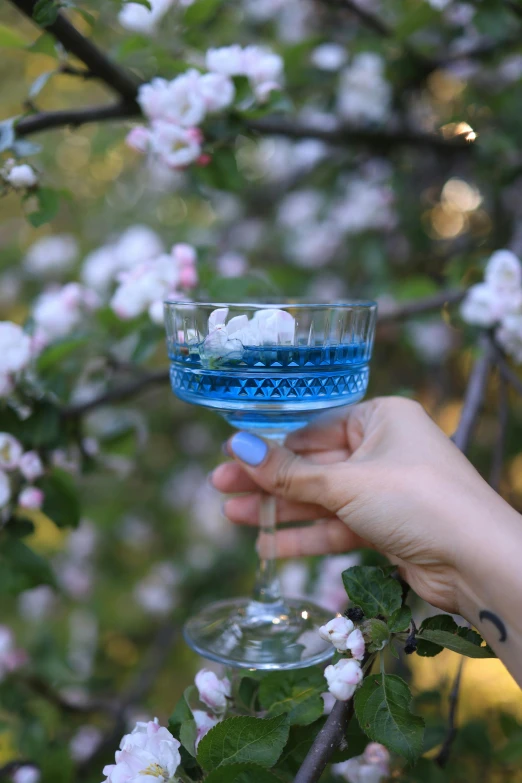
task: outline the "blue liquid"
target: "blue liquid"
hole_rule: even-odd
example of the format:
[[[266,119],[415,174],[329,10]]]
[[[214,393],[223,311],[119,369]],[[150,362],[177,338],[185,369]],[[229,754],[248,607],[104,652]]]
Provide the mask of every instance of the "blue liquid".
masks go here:
[[[171,381],[173,390],[178,397],[187,402],[217,409],[233,426],[243,429],[287,431],[304,426],[315,414],[330,408],[352,404],[363,398],[368,386],[370,345],[363,343],[324,346],[245,347],[241,359],[223,358],[202,362],[199,352],[182,345],[176,345],[171,355]]]

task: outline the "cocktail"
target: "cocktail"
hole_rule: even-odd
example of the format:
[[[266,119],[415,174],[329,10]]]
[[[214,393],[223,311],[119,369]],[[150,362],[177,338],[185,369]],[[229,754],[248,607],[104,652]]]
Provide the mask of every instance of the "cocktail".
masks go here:
[[[298,303],[256,304],[227,304],[167,301],[164,305],[173,392],[184,401],[216,409],[232,426],[281,443],[289,432],[305,425],[321,411],[359,402],[366,393],[376,316],[376,304],[368,300],[328,305]],[[331,614],[306,599],[285,599],[281,596],[274,557],[275,498],[264,494],[260,506],[260,536],[264,536],[263,551],[272,553],[260,561],[253,596],[217,602],[206,607],[185,625],[185,638],[189,645],[202,656],[236,667],[258,669],[290,669],[308,666],[324,661],[333,653],[332,645],[320,639],[315,630],[331,618]]]

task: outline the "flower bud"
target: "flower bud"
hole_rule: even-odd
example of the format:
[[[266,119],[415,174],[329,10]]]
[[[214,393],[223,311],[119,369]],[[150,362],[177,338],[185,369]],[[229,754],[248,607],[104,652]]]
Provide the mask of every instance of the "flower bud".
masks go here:
[[[227,707],[227,699],[231,694],[231,685],[228,678],[219,679],[215,673],[207,669],[202,669],[197,674],[195,678],[195,684],[198,690],[200,700],[218,714],[225,712]]]
[[[328,684],[328,688],[335,698],[342,701],[346,701],[350,699],[355,691],[358,684],[362,681],[363,675],[359,662],[352,659],[342,659],[334,665],[329,665],[325,670],[324,674]]]

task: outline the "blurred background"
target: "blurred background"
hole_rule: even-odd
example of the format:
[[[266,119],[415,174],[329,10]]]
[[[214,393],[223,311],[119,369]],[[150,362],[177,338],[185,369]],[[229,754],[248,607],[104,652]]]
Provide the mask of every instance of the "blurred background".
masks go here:
[[[217,300],[238,300],[265,294],[333,299],[352,296],[377,298],[383,310],[446,290],[457,291],[481,280],[486,260],[499,247],[522,253],[521,211],[522,21],[519,4],[489,0],[475,3],[414,0],[361,0],[362,15],[351,3],[304,0],[174,1],[146,7],[93,1],[81,3],[92,19],[71,8],[67,17],[115,60],[148,81],[157,74],[170,79],[214,45],[263,43],[284,58],[286,123],[316,129],[318,138],[251,132],[234,118],[221,134],[209,166],[174,172],[147,160],[124,144],[129,121],[54,129],[30,138],[41,147],[29,161],[60,199],[56,215],[37,229],[28,222],[19,192],[7,192],[0,205],[0,319],[24,323],[31,315],[32,302],[47,286],[77,280],[91,285],[104,254],[147,256],[182,241],[197,249],[201,292]],[[52,461],[73,475],[82,505],[78,529],[59,528],[37,511],[26,544],[50,564],[53,584],[35,585],[37,578],[8,578],[0,599],[0,623],[10,627],[30,661],[29,674],[0,682],[0,766],[16,758],[41,758],[45,781],[96,780],[124,730],[142,717],[166,717],[202,662],[182,643],[181,622],[207,600],[249,592],[255,568],[253,532],[235,529],[221,514],[221,499],[207,482],[207,473],[223,459],[221,445],[230,432],[218,416],[177,402],[160,372],[168,366],[161,328],[145,315],[124,322],[106,308],[70,331],[67,348],[40,368],[42,383],[65,405],[84,406],[49,444]],[[386,321],[378,328],[369,394],[402,394],[419,400],[448,435],[456,429],[476,348],[476,331],[461,320],[457,306],[444,306],[416,317]],[[522,708],[519,689],[497,661],[469,660],[464,669],[455,762],[440,780],[514,781],[522,779]],[[105,103],[108,90],[96,81],[61,72],[62,54],[50,38],[5,1],[0,10],[1,120],[34,108],[49,110]],[[435,659],[404,658],[396,665],[410,669],[417,706],[436,738],[445,725],[446,699],[459,659],[446,651]],[[364,554],[280,564],[286,593],[310,593],[334,611],[343,609],[341,570],[370,556]],[[522,402],[511,390],[500,491],[522,511]],[[498,379],[493,372],[469,456],[487,478],[498,439]],[[109,388],[130,386],[142,372],[158,372],[158,381],[125,398],[88,406]],[[324,135],[344,126],[367,128],[330,144]],[[418,603],[419,619],[433,610]]]

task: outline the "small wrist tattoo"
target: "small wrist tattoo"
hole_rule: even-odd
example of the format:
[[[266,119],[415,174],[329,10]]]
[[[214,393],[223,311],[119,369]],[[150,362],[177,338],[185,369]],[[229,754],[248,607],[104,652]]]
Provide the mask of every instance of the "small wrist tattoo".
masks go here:
[[[507,638],[507,632],[506,627],[503,621],[494,613],[488,610],[482,610],[479,614],[479,619],[482,621],[487,621],[493,624],[497,629],[499,633],[499,642],[505,642]]]

